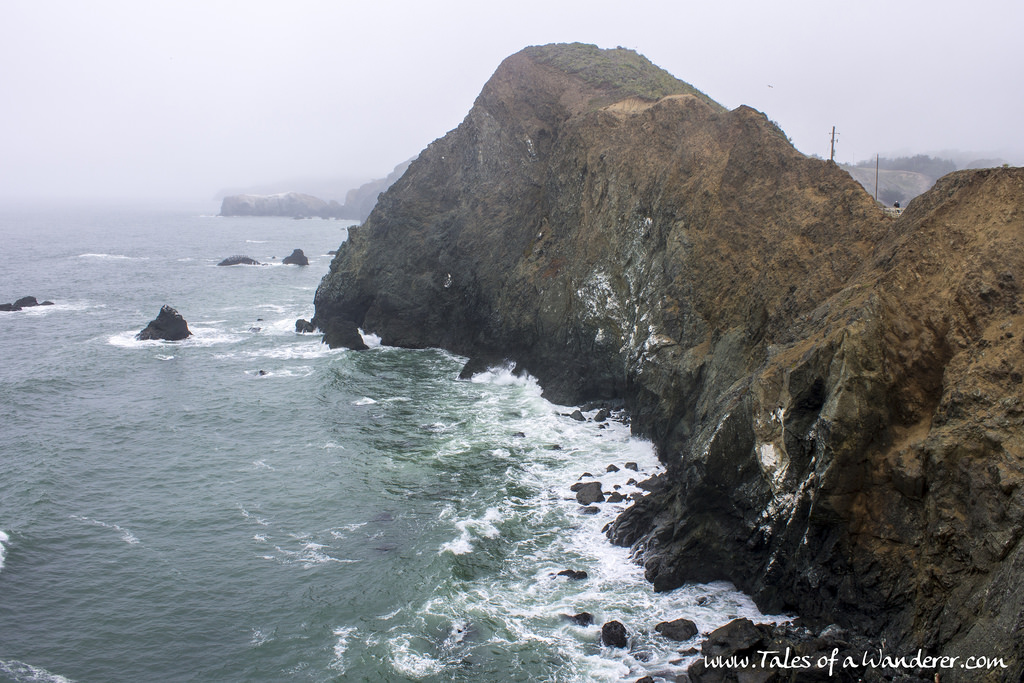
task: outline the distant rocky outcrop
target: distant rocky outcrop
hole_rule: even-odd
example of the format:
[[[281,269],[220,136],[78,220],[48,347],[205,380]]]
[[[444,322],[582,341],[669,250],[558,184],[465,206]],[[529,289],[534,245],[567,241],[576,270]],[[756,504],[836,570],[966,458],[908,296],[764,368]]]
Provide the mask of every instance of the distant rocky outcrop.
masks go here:
[[[1003,658],[996,680],[1017,680],[1024,671],[1024,632],[1019,626],[1024,594],[1024,325],[1020,307],[1024,278],[1024,169],[961,171],[946,175],[895,219],[885,215],[869,194],[838,166],[801,155],[766,116],[743,105],[729,112],[629,50],[564,45],[527,48],[503,61],[460,126],[428,147],[380,200],[363,226],[352,229],[317,291],[315,323],[332,346],[359,327],[376,333],[386,346],[443,347],[471,358],[508,358],[540,380],[547,396],[566,406],[596,399],[624,399],[633,430],[652,439],[666,468],[608,530],[613,541],[631,547],[658,592],[694,581],[729,579],[770,613],[794,612],[818,632],[833,622],[891,650]],[[964,670],[949,670],[942,681],[972,680]]]
[[[385,178],[372,180],[355,189],[349,190],[346,195],[344,205],[345,217],[361,221],[366,220],[376,203],[380,194],[386,190],[404,174],[412,160],[408,160],[396,166]]]
[[[335,202],[327,202],[311,195],[293,192],[271,195],[254,195],[246,194],[223,197],[220,215],[225,216],[278,216],[298,218],[320,217],[324,218],[340,217],[342,207]]]
[[[221,266],[250,265],[263,265],[256,260],[244,255],[234,255],[223,260],[216,265]]]
[[[225,196],[222,200],[220,216],[279,216],[297,218],[335,218],[362,221],[368,216],[376,203],[378,196],[395,182],[405,172],[412,160],[400,164],[389,174],[385,178],[372,180],[359,187],[348,191],[343,205],[334,200],[324,200],[312,195],[296,192],[288,192],[268,195],[244,194]]]
[[[163,340],[176,341],[185,339],[192,335],[184,318],[172,307],[164,305],[156,318],[149,323],[145,328],[136,335],[136,340]]]
[[[0,311],[12,312],[22,310],[25,308],[40,306],[47,306],[54,305],[54,302],[48,301],[38,302],[35,296],[24,296],[12,303],[8,303],[0,304]]]
[[[286,265],[290,265],[309,266],[309,261],[302,249],[297,248],[288,256],[283,259],[282,263]]]

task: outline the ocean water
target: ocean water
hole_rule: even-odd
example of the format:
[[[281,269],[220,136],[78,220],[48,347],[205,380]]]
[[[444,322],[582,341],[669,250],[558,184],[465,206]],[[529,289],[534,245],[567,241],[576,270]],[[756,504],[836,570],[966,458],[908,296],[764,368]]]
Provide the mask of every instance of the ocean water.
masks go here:
[[[350,224],[340,221],[213,217],[186,210],[94,209],[0,210],[0,304],[29,294],[56,304],[0,316],[0,681],[631,681],[648,674],[667,681],[686,668],[699,641],[675,644],[653,632],[659,621],[687,616],[705,633],[737,616],[758,617],[752,602],[726,584],[696,585],[656,595],[624,549],[610,546],[600,531],[626,504],[602,503],[598,515],[585,515],[569,489],[586,471],[627,495],[659,466],[651,447],[620,422],[577,422],[566,416],[573,408],[546,402],[535,380],[515,378],[499,367],[468,382],[456,379],[464,359],[440,350],[403,350],[375,345],[368,351],[329,350],[315,336],[294,333],[294,320],[313,316],[313,293]],[[165,303],[179,309],[195,335],[184,342],[139,342],[133,338]],[[599,624],[614,618],[627,625],[630,649],[602,647]],[[216,262],[241,253],[272,265],[223,268]],[[278,265],[296,247],[311,259],[306,268]],[[591,611],[597,624],[582,628],[563,617]],[[563,569],[585,570],[589,578],[576,582],[556,574]]]

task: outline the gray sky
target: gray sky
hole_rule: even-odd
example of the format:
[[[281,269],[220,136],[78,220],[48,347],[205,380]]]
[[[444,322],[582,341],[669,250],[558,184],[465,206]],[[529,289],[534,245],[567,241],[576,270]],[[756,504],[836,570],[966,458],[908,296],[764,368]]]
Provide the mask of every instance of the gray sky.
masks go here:
[[[1019,0],[828,0],[606,1],[519,0],[507,3],[397,0],[192,1],[188,0],[0,0],[0,200],[48,198],[129,198],[210,201],[217,191],[308,177],[339,179],[338,199],[350,183],[381,176],[460,123],[486,80],[504,57],[528,45],[575,41],[632,48],[728,107],[748,104],[779,123],[801,152],[828,157],[831,126],[838,129],[838,161],[959,149],[1024,164],[1024,137],[1018,127],[1024,107],[1024,3]]]

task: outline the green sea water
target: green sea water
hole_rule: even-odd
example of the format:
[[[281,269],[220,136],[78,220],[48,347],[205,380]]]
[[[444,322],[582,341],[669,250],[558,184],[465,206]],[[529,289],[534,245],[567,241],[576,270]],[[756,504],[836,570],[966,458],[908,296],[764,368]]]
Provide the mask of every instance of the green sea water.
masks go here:
[[[470,381],[456,379],[464,359],[440,350],[384,348],[367,329],[370,351],[329,350],[316,335],[295,334],[294,320],[313,317],[313,293],[350,224],[340,221],[214,217],[193,211],[89,208],[0,210],[0,304],[29,294],[56,304],[0,316],[0,681],[632,681],[644,675],[671,681],[692,659],[692,643],[668,642],[653,631],[659,621],[687,616],[705,633],[736,616],[758,616],[750,601],[726,584],[696,585],[656,595],[625,549],[611,547],[600,531],[628,502],[599,504],[599,514],[586,514],[568,488],[587,472],[626,495],[659,466],[649,443],[631,436],[624,422],[578,422],[542,397],[538,383],[497,368]],[[183,342],[137,342],[134,337],[165,303],[179,309],[195,335]],[[602,647],[599,624],[616,618],[628,627],[630,649]],[[247,254],[267,266],[218,267],[215,263],[232,254]],[[310,256],[309,267],[279,265],[295,247]],[[591,612],[598,624],[582,628],[564,615]],[[587,571],[582,582],[556,575],[565,568]]]

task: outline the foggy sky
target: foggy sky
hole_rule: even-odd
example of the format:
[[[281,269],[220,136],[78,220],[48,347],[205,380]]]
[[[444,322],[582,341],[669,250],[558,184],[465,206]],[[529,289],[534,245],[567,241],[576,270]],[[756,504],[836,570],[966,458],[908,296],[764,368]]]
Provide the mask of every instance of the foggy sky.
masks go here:
[[[348,187],[384,174],[459,124],[501,59],[529,45],[574,41],[631,48],[727,107],[749,104],[777,122],[801,152],[828,157],[831,126],[839,132],[836,155],[839,162],[958,149],[1024,164],[1024,138],[1017,127],[1024,108],[1023,4],[1017,0],[954,2],[943,0],[644,2],[521,0],[512,3],[400,0],[112,1],[2,0],[0,11],[0,201],[47,199],[170,199],[209,202],[218,191],[309,177],[337,179],[339,200]]]

